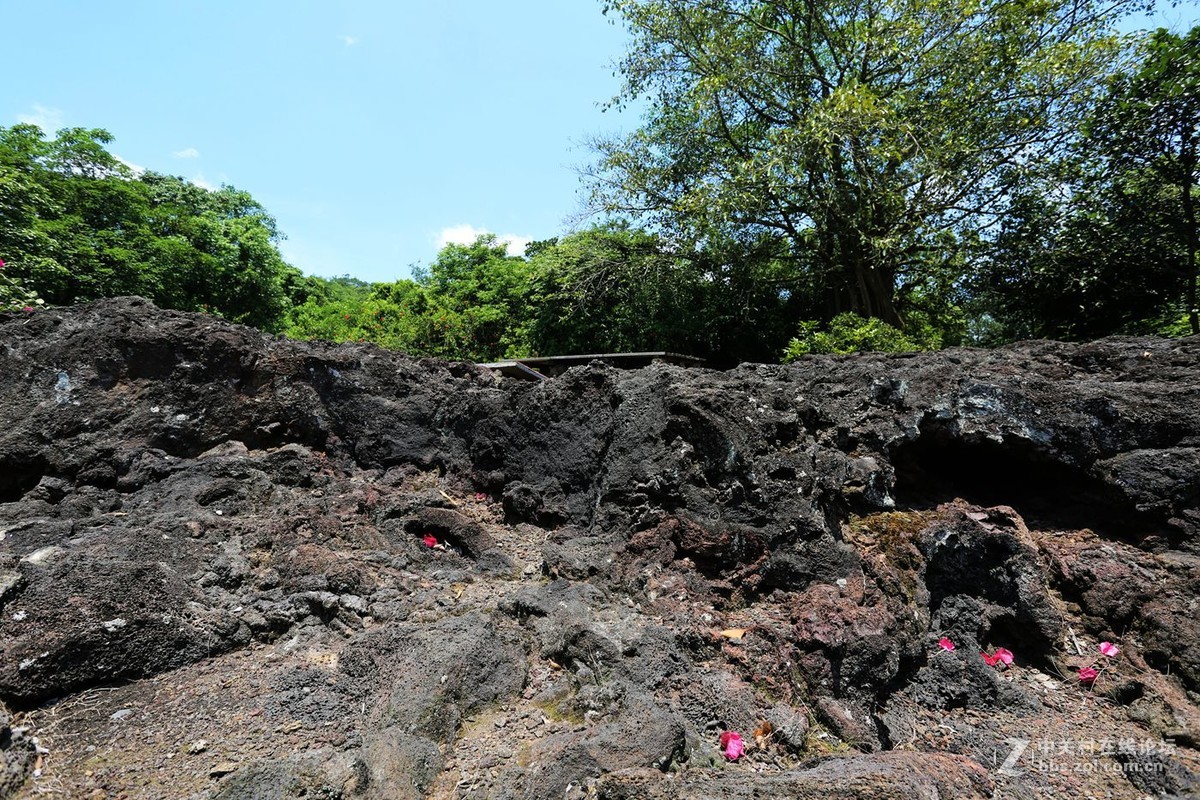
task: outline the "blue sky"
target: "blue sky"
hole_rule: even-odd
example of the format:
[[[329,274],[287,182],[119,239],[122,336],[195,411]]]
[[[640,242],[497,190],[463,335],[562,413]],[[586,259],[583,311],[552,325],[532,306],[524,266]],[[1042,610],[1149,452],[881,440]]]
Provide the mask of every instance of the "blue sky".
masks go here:
[[[102,127],[115,134],[111,150],[129,163],[213,186],[227,183],[248,191],[274,215],[287,238],[281,247],[287,259],[310,275],[350,274],[370,281],[407,277],[413,264],[429,264],[445,240],[469,240],[484,230],[520,242],[560,234],[582,207],[576,167],[590,160],[587,137],[632,129],[637,115],[600,109],[620,86],[612,65],[624,50],[625,34],[600,13],[600,0],[29,0],[0,0],[0,20],[8,69],[0,96],[0,126],[31,120],[49,131],[66,126]],[[1184,28],[1196,19],[1195,4],[1164,10],[1153,23]]]
[[[620,88],[612,64],[623,50],[626,35],[601,14],[599,0],[542,0],[510,2],[467,0],[140,0],[0,0],[7,77],[0,92],[0,126],[31,120],[51,131],[64,126],[102,127],[116,136],[110,150],[135,165],[217,186],[224,182],[248,191],[275,216],[288,239],[281,245],[286,258],[310,275],[352,274],[367,280],[392,280],[431,260],[447,236],[470,239],[480,230],[521,239],[554,237],[581,205],[576,167],[588,161],[587,137],[633,128],[637,117],[599,108]]]

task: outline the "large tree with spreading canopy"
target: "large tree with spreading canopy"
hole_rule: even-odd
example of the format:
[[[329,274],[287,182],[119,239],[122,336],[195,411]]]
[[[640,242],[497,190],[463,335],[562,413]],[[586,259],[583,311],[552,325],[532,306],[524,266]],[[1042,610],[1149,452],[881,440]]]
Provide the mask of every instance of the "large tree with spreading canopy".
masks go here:
[[[604,8],[630,29],[632,42],[620,65],[625,87],[614,103],[645,102],[644,124],[630,135],[598,141],[599,160],[590,173],[597,208],[638,217],[657,226],[683,249],[719,237],[779,237],[795,270],[819,289],[827,318],[845,310],[903,325],[897,299],[946,264],[944,249],[997,219],[1015,175],[1034,168],[1076,133],[1080,105],[1093,96],[1120,51],[1112,22],[1137,6],[1128,0],[614,0]]]

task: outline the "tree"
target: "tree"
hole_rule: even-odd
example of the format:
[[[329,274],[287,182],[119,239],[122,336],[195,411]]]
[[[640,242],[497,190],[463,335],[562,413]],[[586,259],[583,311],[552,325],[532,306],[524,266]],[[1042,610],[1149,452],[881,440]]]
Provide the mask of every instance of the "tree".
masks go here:
[[[1131,50],[1138,58],[1110,79],[1103,94],[1083,122],[1081,140],[1047,172],[1047,181],[1015,184],[1008,214],[982,247],[982,256],[967,283],[980,318],[989,322],[982,343],[1034,337],[1084,339],[1116,333],[1181,333],[1196,326],[1196,150],[1200,111],[1200,27],[1183,37],[1161,30],[1144,34]]]
[[[1181,281],[1185,308],[1192,334],[1200,334],[1200,308],[1197,301],[1197,252],[1200,247],[1200,230],[1197,226],[1196,197],[1200,176],[1200,25],[1182,37],[1163,28],[1149,34],[1140,47],[1142,59],[1136,70],[1115,76],[1089,130],[1091,143],[1106,159],[1106,167],[1114,173],[1143,172],[1143,180],[1155,179],[1175,196],[1176,218],[1174,233],[1187,251]]]
[[[369,341],[413,355],[484,361],[529,354],[528,329],[531,320],[529,265],[523,258],[507,256],[505,246],[489,233],[469,245],[451,244],[443,248],[428,269],[415,270],[415,279],[366,286],[342,278],[326,284],[325,291],[317,291],[289,313],[285,333],[296,338],[321,338],[336,341]]]
[[[983,345],[1030,338],[1080,340],[1115,334],[1167,332],[1163,319],[1179,300],[1184,253],[1174,229],[1173,217],[1178,217],[1176,199],[1163,191],[1161,182],[1139,169],[1108,176],[1103,182],[1082,181],[1061,187],[1057,195],[1035,185],[1018,191],[1002,225],[984,248],[968,283],[977,317],[988,322],[987,330],[977,331],[976,341]]]
[[[428,271],[417,275],[417,282],[428,291],[430,305],[437,309],[433,319],[444,340],[444,348],[438,355],[484,361],[529,354],[528,334],[530,266],[524,258],[507,255],[507,246],[491,234],[480,235],[471,245],[447,244],[440,252]]]
[[[297,286],[298,272],[283,261],[276,246],[281,237],[271,216],[247,193],[228,186],[211,192],[179,178],[147,172],[136,174],[105,149],[113,137],[103,129],[65,128],[50,140],[34,125],[0,126],[0,255],[9,261],[8,276],[58,305],[124,294],[142,295],[165,307],[220,313],[235,321],[276,329],[291,303],[286,288]]]
[[[706,292],[693,268],[679,255],[666,252],[658,238],[642,230],[613,225],[576,232],[552,243],[534,243],[532,259],[535,314],[530,335],[533,349],[541,354],[653,351],[666,350],[693,353],[703,350],[704,330],[708,330]]]
[[[769,235],[785,241],[793,270],[807,274],[823,295],[826,320],[845,310],[901,327],[907,285],[928,281],[928,271],[949,261],[960,236],[991,224],[1005,209],[1005,170],[1027,169],[1071,136],[1079,104],[1091,95],[1115,55],[1118,41],[1108,30],[1114,16],[1135,6],[1134,0],[921,0],[612,0],[605,6],[630,28],[634,40],[620,67],[626,82],[617,103],[644,97],[650,105],[644,126],[629,136],[597,142],[600,160],[591,173],[594,202],[604,211],[640,215],[681,243]]]

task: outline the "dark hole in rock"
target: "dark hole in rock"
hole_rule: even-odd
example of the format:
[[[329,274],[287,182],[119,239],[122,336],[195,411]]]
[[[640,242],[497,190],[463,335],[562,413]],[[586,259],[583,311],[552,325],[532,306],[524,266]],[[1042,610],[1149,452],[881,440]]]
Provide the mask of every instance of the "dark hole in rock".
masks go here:
[[[316,415],[305,417],[301,416],[285,421],[274,420],[261,425],[249,424],[234,437],[242,441],[252,450],[268,450],[292,442],[304,445],[315,451],[324,451],[328,445],[329,433],[323,426],[323,421]]]
[[[218,502],[232,498],[241,499],[239,487],[231,483],[220,483],[207,487],[196,496],[197,503],[201,506],[206,507]]]
[[[1009,616],[1002,616],[993,620],[983,639],[991,644],[993,653],[997,648],[1005,648],[1014,654],[1014,662],[1021,666],[1034,666],[1046,672],[1054,672],[1054,665],[1050,657],[1056,652],[1055,642],[1048,640],[1036,626],[1028,622]]]
[[[1132,680],[1126,680],[1120,682],[1115,685],[1106,693],[1108,697],[1118,704],[1125,705],[1129,705],[1145,696],[1145,687],[1140,681]]]
[[[37,486],[45,473],[47,465],[43,459],[35,458],[25,461],[10,458],[0,459],[0,502],[14,502],[19,500],[28,492]]]
[[[1166,531],[1164,519],[1139,510],[1119,490],[1090,475],[1080,468],[1055,459],[1026,440],[1012,439],[1002,443],[982,438],[961,439],[944,430],[924,430],[918,438],[900,445],[891,453],[895,476],[895,497],[899,508],[926,509],[957,498],[982,506],[1008,505],[1016,510],[1031,528],[1070,530],[1088,528],[1103,536],[1133,541]]]
[[[1170,655],[1159,650],[1145,650],[1143,654],[1144,659],[1148,666],[1157,671],[1164,674],[1170,674],[1174,671],[1179,671],[1172,669],[1173,665]]]
[[[424,544],[423,539],[428,535],[433,536],[439,545],[444,545],[446,549],[450,550],[473,560],[477,558],[477,554],[457,535],[453,533],[450,527],[434,521],[410,519],[404,523],[404,530]]]
[[[999,606],[1012,607],[1017,599],[1017,588],[1012,575],[1005,565],[1015,551],[1011,543],[1002,539],[963,539],[954,536],[935,550],[929,561],[926,571],[926,582],[930,595],[930,610],[935,613],[940,610],[946,598],[962,595],[979,598]]]

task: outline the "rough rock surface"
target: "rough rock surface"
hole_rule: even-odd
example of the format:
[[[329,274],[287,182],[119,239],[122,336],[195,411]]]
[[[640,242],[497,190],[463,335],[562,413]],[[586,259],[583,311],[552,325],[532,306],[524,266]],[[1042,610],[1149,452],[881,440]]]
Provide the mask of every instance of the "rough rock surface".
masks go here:
[[[1042,342],[906,356],[812,357],[790,367],[746,365],[724,373],[656,365],[630,373],[592,364],[540,385],[505,380],[470,365],[414,360],[370,346],[288,342],[204,316],[163,311],[133,298],[74,308],[0,318],[0,797],[161,798],[943,798],[1195,798],[1200,789],[1200,340],[1111,339],[1081,346]],[[722,757],[719,735],[738,730],[748,748],[736,763]],[[988,666],[980,652],[1012,651],[1012,666]],[[1090,687],[1077,674],[1089,665],[1100,673]],[[1120,646],[1114,658],[1098,653],[1102,640]]]

